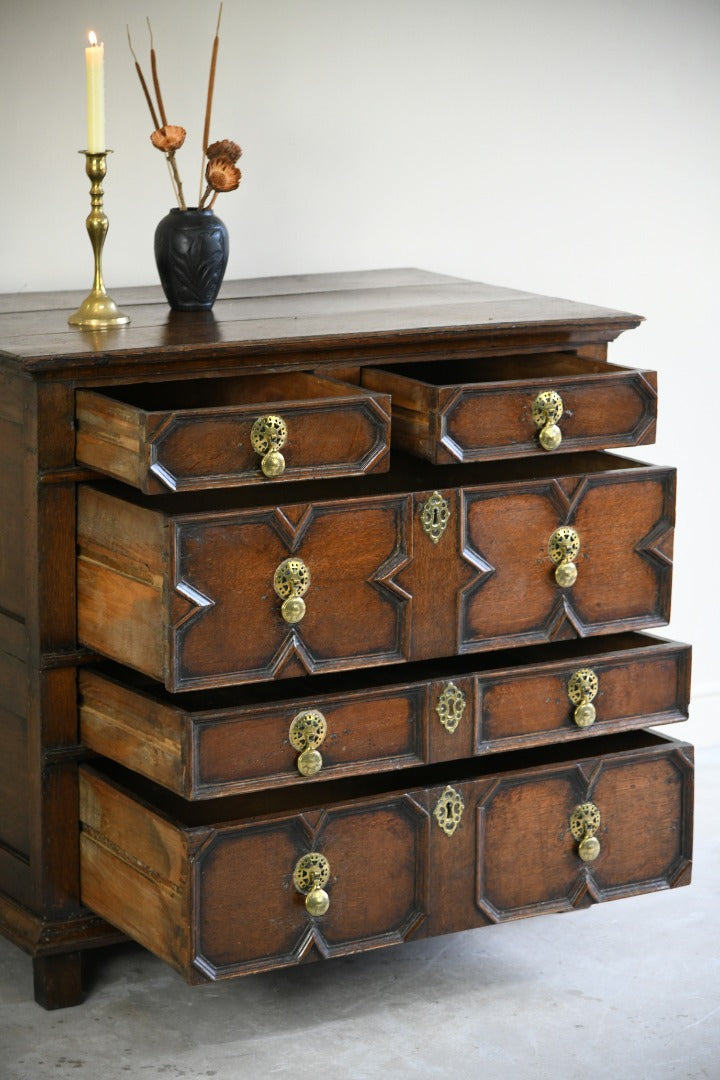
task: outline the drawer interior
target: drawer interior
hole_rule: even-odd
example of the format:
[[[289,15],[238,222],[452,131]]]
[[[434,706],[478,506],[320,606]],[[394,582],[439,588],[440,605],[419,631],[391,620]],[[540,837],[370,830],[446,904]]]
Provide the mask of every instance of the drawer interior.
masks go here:
[[[287,372],[248,376],[213,377],[126,385],[101,390],[102,396],[144,411],[215,409],[245,405],[279,405],[297,400],[309,401],[331,397],[366,397],[368,393],[352,385],[302,372]]]
[[[609,374],[628,370],[623,367],[598,360],[587,359],[572,353],[554,353],[550,354],[515,355],[496,357],[445,360],[382,366],[382,370],[433,386],[442,386],[460,383],[472,384],[535,380],[541,378],[545,381],[565,377]]]

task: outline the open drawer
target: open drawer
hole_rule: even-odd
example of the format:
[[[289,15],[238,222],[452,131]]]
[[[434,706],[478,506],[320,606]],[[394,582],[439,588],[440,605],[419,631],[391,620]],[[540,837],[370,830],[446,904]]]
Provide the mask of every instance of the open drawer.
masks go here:
[[[190,800],[213,798],[261,789],[309,783],[558,742],[575,741],[595,735],[685,720],[688,713],[690,646],[631,633],[601,638],[418,664],[284,683],[282,689],[270,684],[206,693],[167,695],[159,685],[123,669],[79,671],[81,740],[86,746]]]
[[[559,477],[549,458],[499,464],[490,471],[481,466],[433,467],[405,458],[406,469],[396,459],[394,474],[327,484],[327,500],[300,485],[153,499],[86,486],[78,491],[78,636],[81,644],[163,682],[170,693],[360,668],[654,627],[667,621],[669,609],[675,484],[674,471],[601,454],[569,456]]]
[[[692,749],[688,746],[645,731],[584,743],[582,757],[572,745],[533,751],[410,771],[401,791],[394,775],[244,796],[217,803],[187,803],[122,771],[85,766],[80,768],[81,846],[81,898],[84,904],[178,969],[191,982],[222,978],[400,943],[404,940],[475,927],[688,883],[692,840]]]
[[[318,376],[299,372],[128,385],[101,391],[79,390],[76,396],[76,461],[151,494],[265,483],[282,477],[283,481],[354,475],[387,470],[390,427],[390,398]]]
[[[657,380],[655,372],[627,369],[565,352],[524,356],[507,356],[477,360],[421,363],[384,368],[365,368],[362,372],[362,386],[392,395],[393,445],[438,464],[487,460],[537,454],[630,446],[654,441],[657,405]]]

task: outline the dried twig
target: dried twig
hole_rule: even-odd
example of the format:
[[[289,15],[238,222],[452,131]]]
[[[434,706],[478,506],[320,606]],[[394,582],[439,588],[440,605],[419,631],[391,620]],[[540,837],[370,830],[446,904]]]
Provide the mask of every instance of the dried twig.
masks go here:
[[[203,172],[201,179],[198,205],[201,210],[205,205],[214,206],[218,193],[236,190],[242,176],[235,164],[242,152],[240,146],[231,140],[224,139],[209,145],[209,137],[223,3],[220,1],[215,35],[212,49],[203,135]],[[154,126],[150,142],[165,155],[179,209],[186,211],[187,207],[174,153],[184,144],[186,132],[181,126],[168,124],[160,86],[152,26],[148,17],[147,22],[150,38],[150,55],[153,85],[155,96],[154,100],[134,50],[128,25],[127,34],[129,47],[140,83]],[[208,185],[203,193],[205,178]],[[204,164],[207,156],[207,170]]]
[[[153,121],[154,129],[161,127],[150,95],[149,90],[138,60],[132,45],[129,27],[126,25],[129,47],[135,62],[135,66],[144,95]]]
[[[202,201],[203,195],[203,182],[205,170],[205,153],[209,144],[209,135],[216,69],[217,57],[219,45],[219,32],[222,15],[223,3],[220,4],[216,29],[216,33],[213,44],[209,76],[202,146],[201,174],[199,192],[199,206]]]
[[[153,34],[149,18],[148,16],[147,22],[150,35],[151,45],[151,65],[153,81],[160,115],[163,127],[167,124],[167,119],[159,84],[156,55],[154,48]]]
[[[151,66],[153,82],[161,121],[161,125],[157,124],[155,115],[153,110],[153,118],[156,124],[156,128],[167,126],[167,118],[160,88],[152,28],[148,17],[147,22],[150,35],[151,47]],[[174,151],[170,151],[166,155],[171,177],[179,206],[181,210],[187,209]],[[145,86],[146,95],[150,103],[149,95]]]

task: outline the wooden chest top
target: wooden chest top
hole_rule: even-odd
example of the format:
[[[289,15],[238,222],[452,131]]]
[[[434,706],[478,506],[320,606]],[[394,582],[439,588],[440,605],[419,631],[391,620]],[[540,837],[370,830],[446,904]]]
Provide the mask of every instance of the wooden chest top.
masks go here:
[[[80,291],[0,296],[0,362],[48,377],[90,375],[95,379],[126,370],[135,378],[173,368],[173,372],[196,372],[211,359],[215,373],[229,366],[249,372],[308,366],[308,353],[312,354],[312,364],[400,361],[406,348],[414,360],[424,355],[482,356],[531,349],[573,348],[588,343],[603,343],[638,325],[641,317],[623,312],[412,269],[293,276],[228,282],[212,312],[170,313],[158,287],[114,289],[114,295],[133,320],[128,328],[87,333],[66,325],[68,315],[82,298]]]

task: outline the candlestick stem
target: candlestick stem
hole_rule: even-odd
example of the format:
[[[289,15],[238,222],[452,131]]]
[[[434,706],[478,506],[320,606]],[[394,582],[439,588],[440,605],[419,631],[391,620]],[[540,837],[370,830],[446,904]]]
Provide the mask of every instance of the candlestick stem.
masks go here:
[[[124,326],[130,322],[130,317],[118,309],[116,304],[107,293],[104,285],[102,273],[102,252],[109,225],[109,220],[103,209],[103,199],[104,193],[102,185],[107,169],[107,155],[110,151],[99,152],[81,151],[86,157],[86,173],[91,182],[90,192],[91,210],[85,221],[93,252],[94,262],[94,272],[92,289],[79,308],[67,319],[71,325],[86,329],[105,329]]]

